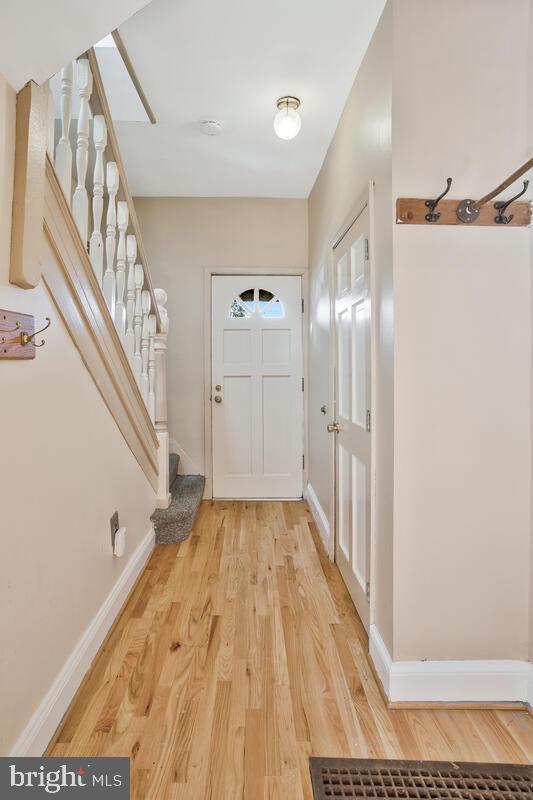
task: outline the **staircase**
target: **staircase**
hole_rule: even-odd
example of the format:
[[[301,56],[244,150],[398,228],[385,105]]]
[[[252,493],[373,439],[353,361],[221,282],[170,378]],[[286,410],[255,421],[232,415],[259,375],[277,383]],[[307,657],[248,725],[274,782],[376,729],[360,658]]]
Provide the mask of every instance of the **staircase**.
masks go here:
[[[152,516],[156,533],[156,544],[171,544],[186,539],[192,531],[198,509],[202,500],[205,483],[204,475],[177,475],[179,456],[175,454],[169,454],[169,478],[171,501],[168,508],[156,510]]]

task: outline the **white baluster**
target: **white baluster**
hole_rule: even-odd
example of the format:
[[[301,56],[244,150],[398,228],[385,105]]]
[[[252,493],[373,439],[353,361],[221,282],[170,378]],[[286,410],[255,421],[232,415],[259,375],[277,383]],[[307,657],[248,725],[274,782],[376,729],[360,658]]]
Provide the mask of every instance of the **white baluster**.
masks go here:
[[[150,314],[148,321],[149,342],[148,363],[148,400],[147,404],[149,415],[153,423],[155,424],[155,338],[157,325],[155,314]]]
[[[55,128],[55,112],[54,97],[51,85],[51,80],[49,80],[46,85],[47,97],[47,153],[53,164],[54,161]]]
[[[108,201],[106,221],[106,269],[103,280],[103,291],[109,311],[113,319],[115,311],[115,280],[114,263],[116,244],[116,197],[119,186],[119,176],[117,166],[115,162],[108,162],[106,169],[106,183],[108,195]]]
[[[154,293],[161,321],[160,331],[154,336],[155,366],[155,427],[159,445],[158,454],[159,477],[158,482],[158,498],[157,503],[159,508],[167,508],[170,502],[169,483],[169,437],[167,419],[167,396],[166,363],[167,337],[169,324],[168,315],[165,307],[167,300],[167,293],[162,288],[155,288]]]
[[[83,242],[86,243],[88,238],[89,206],[86,185],[86,179],[88,163],[89,133],[89,124],[90,112],[89,101],[92,91],[92,77],[88,59],[78,59],[77,64],[77,84],[80,103],[78,122],[76,159],[77,175],[77,184],[72,201],[72,212]]]
[[[104,247],[101,229],[103,210],[104,180],[104,151],[107,144],[107,129],[103,115],[96,115],[93,121],[93,138],[96,154],[94,172],[94,181],[92,206],[93,212],[93,231],[91,235],[89,253],[92,266],[101,287],[103,279],[103,257]]]
[[[117,223],[119,231],[119,237],[117,249],[116,264],[116,297],[115,314],[114,318],[116,327],[123,342],[124,341],[125,333],[126,312],[124,300],[126,275],[125,271],[126,263],[126,234],[129,218],[128,204],[124,201],[119,201],[117,205]]]
[[[142,288],[144,281],[144,273],[142,265],[136,263],[134,276],[135,288],[134,326],[134,348],[133,369],[135,377],[140,390],[141,385],[142,363],[141,349],[142,329]]]
[[[148,397],[149,385],[148,372],[149,350],[149,314],[151,307],[151,298],[149,290],[142,290],[142,328],[141,351],[142,362],[141,385],[140,384],[141,394],[147,406],[148,404]]]
[[[161,322],[161,331],[155,335],[155,359],[156,379],[155,388],[156,410],[155,417],[157,430],[167,431],[167,400],[166,377],[166,359],[167,339],[169,324],[168,316],[166,308],[167,296],[166,291],[160,288],[155,288],[154,293]]]
[[[72,170],[72,151],[70,143],[69,133],[72,113],[72,98],[73,66],[71,62],[61,70],[61,92],[60,99],[61,121],[61,135],[56,148],[55,157],[55,169],[58,179],[69,204],[71,200]]]
[[[135,235],[128,235],[126,246],[128,264],[127,285],[126,320],[125,349],[132,368],[135,350],[134,324],[135,302],[135,261],[137,254],[137,244]]]

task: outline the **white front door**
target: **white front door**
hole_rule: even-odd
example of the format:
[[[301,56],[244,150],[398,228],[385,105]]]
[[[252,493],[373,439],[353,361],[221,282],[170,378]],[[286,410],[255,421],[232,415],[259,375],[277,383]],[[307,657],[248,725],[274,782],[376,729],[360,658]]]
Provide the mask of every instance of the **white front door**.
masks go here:
[[[300,276],[212,276],[212,383],[211,392],[213,447],[213,496],[220,498],[297,498],[302,496],[303,440],[302,292]]]
[[[337,516],[335,558],[360,617],[368,632],[369,624],[370,534],[371,508],[371,462],[370,405],[371,376],[370,295],[370,265],[368,248],[369,232],[369,210],[367,204],[334,250],[336,346],[336,418],[339,428],[336,444],[336,494]]]

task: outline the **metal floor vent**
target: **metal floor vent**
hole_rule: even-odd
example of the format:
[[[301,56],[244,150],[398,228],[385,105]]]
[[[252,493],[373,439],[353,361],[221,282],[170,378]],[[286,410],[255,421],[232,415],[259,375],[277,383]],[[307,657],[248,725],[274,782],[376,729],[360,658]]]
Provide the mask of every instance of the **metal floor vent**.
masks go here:
[[[315,800],[329,800],[337,798],[365,800],[377,798],[400,800],[533,800],[533,766],[501,764],[440,762],[395,760],[371,760],[340,758],[310,758],[310,769]]]

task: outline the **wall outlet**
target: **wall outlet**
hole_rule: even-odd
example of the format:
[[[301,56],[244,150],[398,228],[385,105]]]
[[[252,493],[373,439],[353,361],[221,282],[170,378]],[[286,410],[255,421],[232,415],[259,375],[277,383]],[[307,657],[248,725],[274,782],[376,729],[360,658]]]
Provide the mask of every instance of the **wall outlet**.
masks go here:
[[[119,517],[117,510],[110,519],[111,537],[113,551],[115,546],[115,537],[116,533],[119,529]]]

